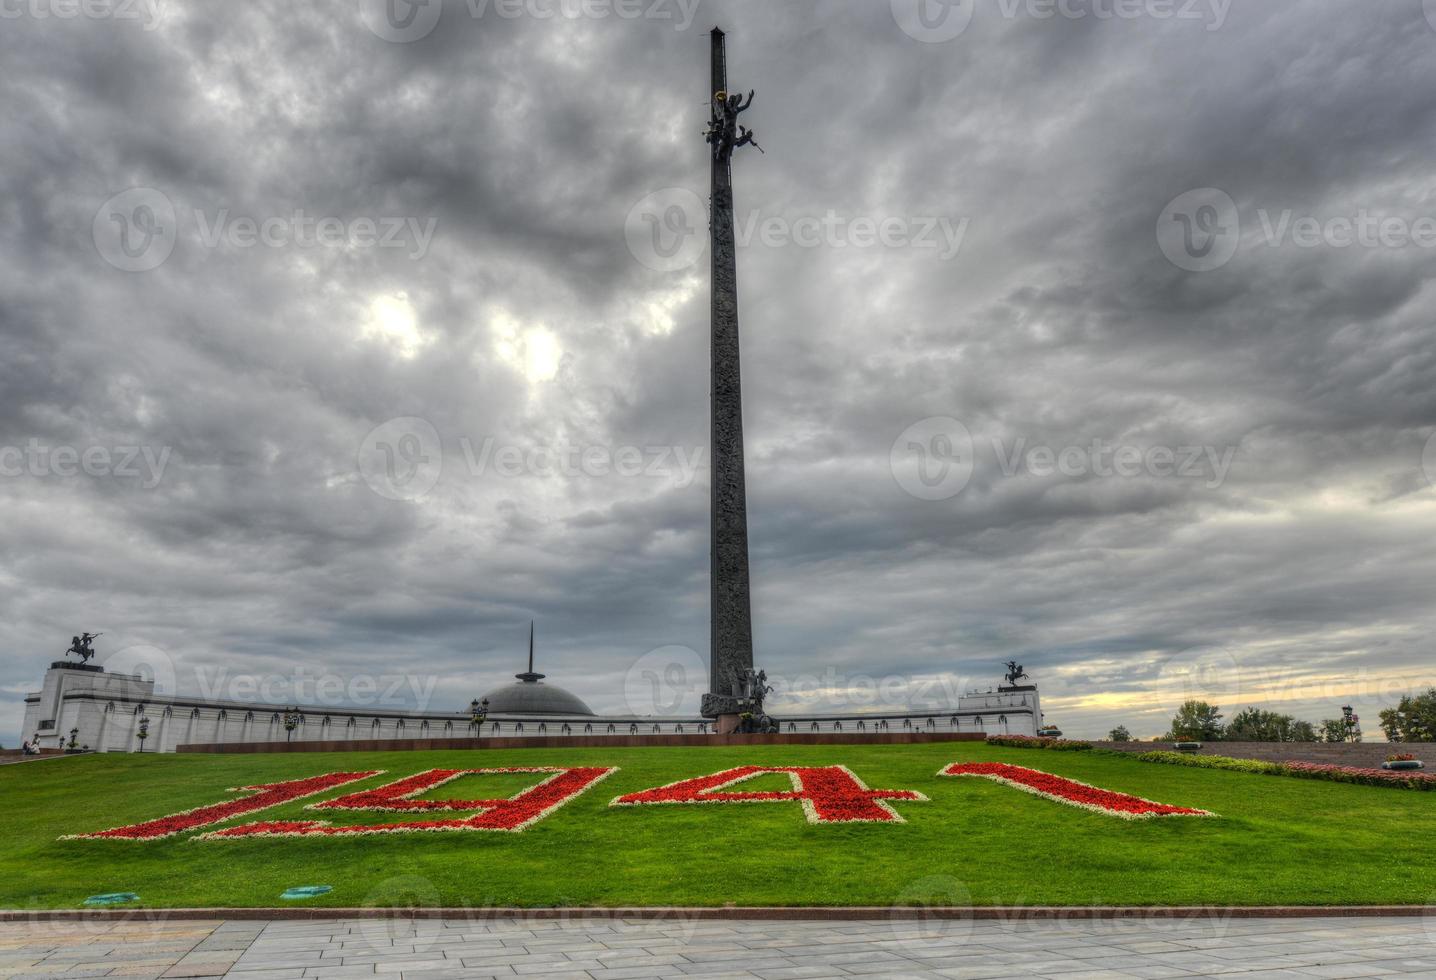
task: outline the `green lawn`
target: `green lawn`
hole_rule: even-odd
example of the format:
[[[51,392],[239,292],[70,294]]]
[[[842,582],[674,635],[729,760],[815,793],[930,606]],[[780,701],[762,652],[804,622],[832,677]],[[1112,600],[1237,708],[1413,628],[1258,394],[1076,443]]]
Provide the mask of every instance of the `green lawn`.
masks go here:
[[[94,893],[136,891],[147,906],[273,906],[290,886],[328,884],[333,892],[304,904],[344,906],[415,904],[458,906],[642,905],[1137,904],[1427,904],[1436,898],[1436,794],[1157,765],[1090,753],[1042,752],[955,743],[902,746],[776,746],[769,748],[652,748],[251,755],[89,755],[0,767],[0,908],[73,908]],[[368,788],[427,769],[507,765],[613,765],[621,770],[520,834],[468,832],[340,837],[195,841],[192,834],[149,842],[56,839],[158,817],[231,798],[225,789],[343,770],[384,769],[389,773],[349,788]],[[848,765],[870,788],[919,790],[929,802],[894,802],[903,824],[809,825],[799,804],[608,807],[613,797],[740,765]],[[941,766],[958,761],[1006,761],[1166,803],[1213,810],[1218,819],[1179,817],[1126,821],[1038,798],[984,779],[936,777]],[[339,823],[380,823],[412,818],[388,813],[305,812],[306,799],[234,821],[325,818]],[[507,796],[542,777],[466,777],[435,796]],[[779,789],[781,784],[762,776],[741,790]]]

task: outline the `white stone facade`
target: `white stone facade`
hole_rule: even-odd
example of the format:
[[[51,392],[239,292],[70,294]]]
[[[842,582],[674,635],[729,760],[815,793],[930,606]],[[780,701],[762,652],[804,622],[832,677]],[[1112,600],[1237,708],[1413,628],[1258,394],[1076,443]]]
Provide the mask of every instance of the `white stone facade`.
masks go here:
[[[76,745],[101,752],[140,751],[140,719],[150,719],[143,751],[172,752],[182,744],[285,741],[284,706],[156,695],[153,682],[131,675],[53,666],[46,674],[42,690],[26,697],[24,738],[37,736],[41,748],[63,748],[76,729]],[[791,714],[774,709],[783,733],[876,734],[910,732],[953,732],[1035,735],[1042,722],[1038,692],[1035,686],[963,695],[955,709],[917,709],[829,714]],[[465,713],[379,711],[333,707],[301,707],[302,721],[290,737],[307,741],[470,738],[477,733]],[[711,732],[711,722],[698,717],[491,715],[477,734],[496,736],[699,734]]]

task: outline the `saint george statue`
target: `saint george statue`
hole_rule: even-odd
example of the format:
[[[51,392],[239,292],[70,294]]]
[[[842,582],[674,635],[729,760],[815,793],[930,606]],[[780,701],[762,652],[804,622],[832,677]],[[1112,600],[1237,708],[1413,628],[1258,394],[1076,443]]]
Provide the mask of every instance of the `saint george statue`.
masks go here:
[[[103,634],[85,632],[80,636],[72,637],[71,646],[66,650],[66,655],[73,653],[80,657],[82,663],[86,663],[96,655],[92,645],[94,639]]]

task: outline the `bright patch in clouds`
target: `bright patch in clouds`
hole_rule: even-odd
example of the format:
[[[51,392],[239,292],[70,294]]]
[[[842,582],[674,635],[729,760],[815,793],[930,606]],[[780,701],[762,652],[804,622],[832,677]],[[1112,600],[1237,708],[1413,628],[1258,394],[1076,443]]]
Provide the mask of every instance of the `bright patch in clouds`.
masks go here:
[[[392,347],[402,358],[412,358],[425,343],[425,339],[419,330],[417,314],[406,292],[400,291],[395,293],[381,294],[370,301],[364,328],[364,337],[382,341]]]
[[[531,384],[552,380],[557,374],[563,351],[556,336],[544,326],[526,327],[506,311],[498,311],[493,318],[496,354],[506,363],[520,372]]]
[[[677,312],[695,297],[702,283],[696,276],[686,277],[669,289],[653,289],[634,305],[634,317],[648,336],[664,336],[672,333],[675,326]]]

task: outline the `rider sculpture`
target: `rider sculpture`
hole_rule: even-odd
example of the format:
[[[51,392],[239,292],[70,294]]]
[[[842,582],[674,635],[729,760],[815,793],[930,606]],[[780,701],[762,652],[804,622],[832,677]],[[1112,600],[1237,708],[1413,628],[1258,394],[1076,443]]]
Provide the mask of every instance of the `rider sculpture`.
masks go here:
[[[80,657],[82,663],[86,663],[96,655],[92,646],[93,640],[103,634],[85,632],[80,636],[72,637],[71,646],[66,650],[66,655],[74,654]]]

